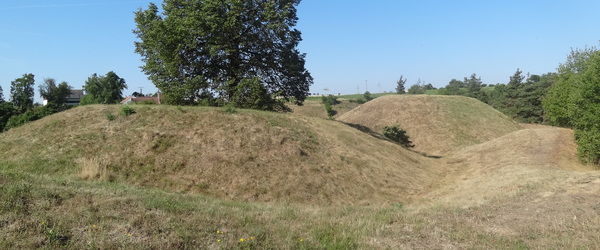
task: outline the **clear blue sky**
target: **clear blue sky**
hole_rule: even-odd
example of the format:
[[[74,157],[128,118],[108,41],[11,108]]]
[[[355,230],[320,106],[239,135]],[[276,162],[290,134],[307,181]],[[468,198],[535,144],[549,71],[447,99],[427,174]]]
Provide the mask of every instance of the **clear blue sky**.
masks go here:
[[[561,1],[557,0],[517,1],[458,1],[376,0],[372,1],[354,0],[304,0],[299,7],[299,28],[303,33],[304,40],[300,46],[301,51],[307,53],[307,67],[315,79],[311,92],[322,92],[327,87],[333,93],[347,93],[364,92],[366,79],[371,92],[392,91],[396,79],[401,75],[407,76],[411,85],[419,78],[436,86],[444,86],[451,78],[461,78],[472,73],[478,73],[486,83],[506,82],[509,76],[518,68],[537,74],[553,71],[563,61],[571,48],[597,44],[600,39],[600,1]],[[91,73],[105,73],[112,70],[128,81],[127,95],[143,86],[145,92],[155,91],[154,86],[140,70],[140,57],[134,53],[133,12],[140,7],[145,7],[150,0],[3,0],[0,6],[0,83],[7,97],[10,81],[25,73],[35,73],[38,84],[48,76],[67,83],[79,89]]]

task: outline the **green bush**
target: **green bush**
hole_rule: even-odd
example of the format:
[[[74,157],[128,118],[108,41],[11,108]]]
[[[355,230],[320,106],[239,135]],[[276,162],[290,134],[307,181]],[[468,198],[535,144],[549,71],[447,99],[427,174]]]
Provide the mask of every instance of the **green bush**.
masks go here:
[[[108,113],[110,114],[106,114],[106,116],[107,120],[112,121],[116,119],[116,116],[115,115]]]
[[[578,144],[578,153],[581,159],[585,162],[592,164],[600,165],[600,129],[596,128],[593,128],[588,130],[575,130],[575,137]]]
[[[331,105],[327,103],[325,105],[325,109],[327,113],[329,119],[333,119],[333,118],[337,113],[337,111],[333,109],[332,105]]]
[[[236,113],[237,113],[237,111],[234,105],[232,104],[228,104],[224,106],[223,107],[223,112],[231,114]]]
[[[363,97],[365,101],[366,102],[371,101],[373,98],[374,100],[374,98],[369,91],[366,91],[363,95]]]
[[[125,105],[127,106],[122,106],[121,109],[121,114],[125,116],[129,116],[136,113],[136,112],[132,107]]]
[[[94,98],[93,96],[88,94],[89,95],[84,95],[81,99],[80,101],[80,105],[88,105],[97,103]]]
[[[13,104],[9,102],[0,102],[0,131],[1,133],[4,129],[8,121],[17,111]]]
[[[241,81],[237,86],[235,92],[230,101],[233,104],[238,108],[250,109],[267,110],[271,111],[280,109],[283,104],[271,96],[261,82],[260,78],[249,78]]]
[[[321,97],[322,101],[323,104],[333,106],[341,103],[336,97],[332,95],[327,95],[329,96],[323,96]]]
[[[389,139],[400,144],[401,145],[405,147],[414,147],[413,143],[412,142],[406,132],[406,131],[401,129],[397,126],[385,126],[383,130],[383,135]]]
[[[580,158],[585,162],[600,165],[600,51],[597,51],[579,60],[582,62],[576,64],[578,67],[571,69],[563,66],[559,81],[551,87],[543,102],[547,120],[554,125],[565,126],[574,128]]]
[[[40,106],[34,108],[19,115],[14,115],[9,118],[5,126],[5,130],[18,127],[32,121],[38,120],[56,112],[52,108],[44,106]]]

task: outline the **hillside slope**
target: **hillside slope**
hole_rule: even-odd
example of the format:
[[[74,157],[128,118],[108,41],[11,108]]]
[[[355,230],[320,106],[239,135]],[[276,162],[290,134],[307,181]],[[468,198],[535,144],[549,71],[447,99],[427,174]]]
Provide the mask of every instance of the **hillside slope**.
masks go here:
[[[117,114],[120,106],[107,106],[95,105],[75,108],[0,134],[0,165],[36,173],[77,175],[84,178],[109,180],[188,193],[201,193],[232,200],[275,201],[332,204],[361,204],[405,201],[435,179],[438,171],[429,159],[387,141],[373,137],[341,123],[303,116],[244,110],[230,115],[217,108],[154,106],[134,106],[137,113],[127,117],[120,115],[113,121],[107,119],[107,114]]]
[[[475,99],[460,96],[422,95],[389,95],[377,98],[339,116],[338,121],[365,126],[377,132],[381,132],[384,126],[398,125],[408,133],[415,145],[415,150],[434,155],[445,155],[451,151],[490,140],[522,128],[517,123],[491,107]]]
[[[540,126],[536,128],[519,130],[481,144],[469,146],[444,158],[446,175],[435,184],[438,188],[424,195],[429,199],[441,203],[468,206],[484,204],[496,199],[513,195],[519,192],[524,188],[543,187],[553,187],[578,176],[593,173],[594,168],[581,164],[578,160],[576,146],[572,130],[561,128]],[[567,184],[561,187],[568,189]],[[550,188],[541,188],[545,190]]]

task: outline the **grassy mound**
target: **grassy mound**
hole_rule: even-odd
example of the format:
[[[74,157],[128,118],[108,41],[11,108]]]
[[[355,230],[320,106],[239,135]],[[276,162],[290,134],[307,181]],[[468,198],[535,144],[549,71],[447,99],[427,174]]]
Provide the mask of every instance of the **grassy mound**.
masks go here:
[[[408,133],[415,145],[415,150],[434,155],[444,155],[452,151],[471,145],[478,144],[520,129],[518,124],[491,107],[475,99],[466,97],[454,96],[417,95],[388,95],[377,98],[341,115],[338,120],[348,123],[357,124],[368,127],[374,131],[381,132],[384,126],[398,125]]]
[[[567,179],[584,175],[591,173],[594,167],[582,165],[577,158],[577,146],[574,139],[573,131],[569,129],[542,126],[538,126],[513,132],[481,144],[469,146],[456,152],[444,158],[444,163],[447,174],[437,183],[438,189],[425,195],[431,200],[447,204],[454,204],[460,206],[468,206],[484,204],[500,197],[513,196],[524,189],[528,189],[538,186],[546,187],[559,185]]]
[[[326,204],[358,204],[403,202],[434,180],[430,160],[394,144],[371,136],[338,122],[301,116],[245,110],[240,110],[232,114],[216,108],[180,108],[168,106],[135,106],[136,113],[129,116],[118,115],[120,106],[97,106],[80,107],[48,117],[0,135],[0,164],[10,169],[19,169],[27,172],[102,180],[148,187],[155,187],[177,192],[206,194],[216,197],[240,201],[283,201]]]
[[[128,116],[119,114],[120,106],[97,106],[75,108],[0,134],[0,231],[0,249],[59,248],[80,249],[84,248],[287,249],[505,248],[510,249],[545,248],[598,248],[600,244],[600,217],[597,212],[600,187],[600,174],[576,163],[575,147],[572,130],[539,126],[513,132],[480,144],[467,146],[440,159],[428,158],[338,122],[305,116],[244,110],[230,113],[214,108],[181,108],[166,106],[133,106],[136,112]]]

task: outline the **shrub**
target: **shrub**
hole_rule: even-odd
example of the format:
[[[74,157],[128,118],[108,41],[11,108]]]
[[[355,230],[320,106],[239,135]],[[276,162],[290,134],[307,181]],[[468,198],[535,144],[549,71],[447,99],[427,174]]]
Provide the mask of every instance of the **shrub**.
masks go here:
[[[237,113],[237,111],[234,105],[232,104],[228,104],[224,106],[223,107],[223,112],[233,114],[233,113]]]
[[[373,98],[374,100],[374,98],[369,91],[366,91],[363,95],[363,97],[365,101],[366,102],[371,101]]]
[[[406,132],[406,131],[401,129],[397,126],[385,126],[383,130],[383,135],[389,139],[400,144],[401,145],[405,147],[414,147],[413,143],[412,142]]]
[[[116,119],[116,116],[115,115],[108,113],[110,114],[106,114],[106,116],[107,120],[112,121]]]
[[[230,101],[236,106],[234,107],[250,109],[267,110],[272,111],[278,109],[279,106],[281,106],[280,102],[274,99],[268,92],[261,82],[259,78],[249,78],[241,81],[237,86],[235,92]]]
[[[322,102],[323,104],[333,106],[341,103],[336,97],[330,94],[331,95],[326,96],[322,96]]]
[[[129,116],[136,113],[136,112],[132,107],[125,105],[127,106],[122,106],[121,109],[121,114],[125,116]]]
[[[55,113],[55,110],[45,106],[39,106],[41,107],[36,107],[19,115],[15,115],[11,117],[10,118],[6,124],[5,129],[6,130],[18,127],[32,121],[38,120],[42,118],[51,114]]]
[[[94,96],[87,94],[89,95],[85,95],[81,98],[80,103],[80,105],[86,105],[95,104],[96,102],[93,97]]]
[[[574,71],[567,70],[560,75],[559,81],[551,87],[544,100],[544,107],[546,114],[546,118],[552,125],[566,126],[574,128],[578,149],[579,156],[584,162],[594,164],[600,164],[600,114],[600,72],[600,52],[595,52],[582,59],[582,62],[578,64],[578,70]]]
[[[325,109],[327,113],[329,119],[333,119],[333,118],[337,113],[337,111],[333,109],[332,105],[326,103],[325,105]]]
[[[8,121],[17,111],[13,104],[9,102],[0,102],[0,132],[2,132],[3,131],[5,126]]]
[[[597,165],[600,165],[600,129],[596,128],[585,130],[575,130],[575,137],[578,144],[578,152],[580,157],[584,162]]]

